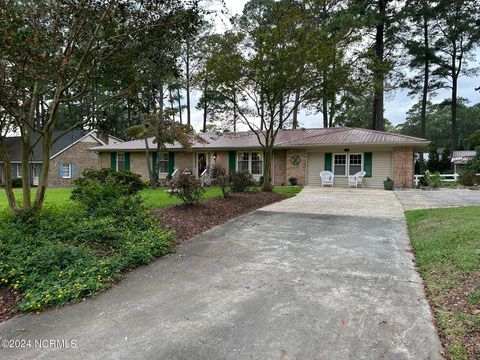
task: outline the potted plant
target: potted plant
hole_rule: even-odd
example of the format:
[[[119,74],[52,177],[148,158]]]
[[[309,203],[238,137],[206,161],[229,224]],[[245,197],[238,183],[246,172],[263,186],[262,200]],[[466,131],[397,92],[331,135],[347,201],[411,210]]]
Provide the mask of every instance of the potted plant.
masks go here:
[[[297,184],[297,180],[299,180],[295,177],[291,176],[292,177],[288,177],[290,178],[288,179],[290,183],[292,186],[296,186]]]
[[[394,183],[392,179],[388,177],[386,178],[388,179],[383,182],[384,184],[384,189],[387,190],[393,190]]]

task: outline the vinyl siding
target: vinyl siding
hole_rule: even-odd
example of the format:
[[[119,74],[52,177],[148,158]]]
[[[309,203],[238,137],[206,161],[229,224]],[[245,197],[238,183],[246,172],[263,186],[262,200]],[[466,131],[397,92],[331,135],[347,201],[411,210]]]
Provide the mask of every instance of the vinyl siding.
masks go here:
[[[370,188],[383,188],[383,182],[388,177],[393,178],[392,151],[372,151],[372,177],[364,178],[364,186]],[[321,185],[319,174],[324,168],[324,152],[309,152],[307,155],[308,166],[307,164],[308,174],[308,185],[316,186]],[[348,177],[340,177],[336,176],[334,182],[334,186],[348,186]],[[353,150],[350,152],[364,152],[370,149],[366,149],[365,151]],[[324,151],[327,152],[342,152],[337,150],[333,150],[331,151]]]
[[[311,152],[307,154],[307,185],[317,186],[321,186],[320,175],[319,177],[320,172],[324,170],[324,152]]]

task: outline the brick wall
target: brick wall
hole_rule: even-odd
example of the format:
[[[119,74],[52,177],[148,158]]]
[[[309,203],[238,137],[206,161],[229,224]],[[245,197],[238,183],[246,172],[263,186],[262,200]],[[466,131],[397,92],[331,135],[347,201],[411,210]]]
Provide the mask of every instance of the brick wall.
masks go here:
[[[288,184],[288,180],[286,175],[287,157],[287,150],[279,150],[273,152],[274,156],[273,171],[273,175],[274,185],[284,185]]]
[[[180,171],[187,169],[194,170],[192,169],[193,163],[193,152],[175,152],[174,159],[174,165],[178,167]]]
[[[306,150],[294,149],[289,149],[286,154],[286,175],[287,183],[288,185],[288,178],[293,176],[297,178],[298,184],[305,184],[305,178],[307,162]],[[300,158],[300,163],[296,166],[292,164],[291,159],[293,155],[298,155]]]
[[[130,152],[130,171],[131,171],[140,175],[141,175],[142,181],[146,181],[149,180],[149,179],[146,156],[144,152],[140,152]],[[108,154],[109,158],[109,161],[111,161],[111,156],[112,155]],[[110,164],[109,162],[107,167],[111,167],[111,162]]]
[[[217,166],[224,169],[228,172],[229,170],[229,153],[225,151],[220,151],[215,153],[217,153],[216,167]]]
[[[409,147],[394,147],[393,156],[393,176],[394,186],[397,188],[412,188],[413,186],[414,167],[413,152],[413,148]]]
[[[54,187],[58,187],[71,186],[74,179],[64,179],[60,178],[60,166],[63,164],[75,164],[77,169],[76,178],[80,176],[85,169],[90,168],[100,168],[100,163],[98,154],[93,151],[87,150],[98,145],[98,143],[86,142],[79,142],[74,145],[62,153],[51,160],[48,178],[48,185]]]

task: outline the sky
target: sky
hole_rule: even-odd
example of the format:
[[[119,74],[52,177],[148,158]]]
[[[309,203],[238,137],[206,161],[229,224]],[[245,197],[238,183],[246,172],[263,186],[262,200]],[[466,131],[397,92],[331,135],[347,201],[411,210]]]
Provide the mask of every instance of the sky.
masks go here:
[[[395,90],[385,95],[385,116],[393,125],[397,125],[405,121],[406,114],[412,105],[418,102],[419,98],[412,98],[408,96],[406,90]],[[474,89],[480,86],[480,75],[473,77],[463,77],[459,78],[458,96],[469,100],[471,104],[480,103],[480,92]],[[322,127],[322,114],[308,114],[303,110],[298,116],[302,127],[309,128]],[[202,128],[203,116],[201,111],[193,108],[198,100],[200,94],[193,94],[192,115],[193,126],[198,130]],[[248,0],[224,0],[230,15],[240,14]],[[437,103],[442,101],[446,98],[450,98],[450,89],[446,88],[438,91],[435,97],[430,99],[432,102]],[[222,32],[225,27],[223,22],[227,21],[227,17],[216,18],[216,27],[218,32]],[[476,54],[476,63],[480,63],[480,49]]]

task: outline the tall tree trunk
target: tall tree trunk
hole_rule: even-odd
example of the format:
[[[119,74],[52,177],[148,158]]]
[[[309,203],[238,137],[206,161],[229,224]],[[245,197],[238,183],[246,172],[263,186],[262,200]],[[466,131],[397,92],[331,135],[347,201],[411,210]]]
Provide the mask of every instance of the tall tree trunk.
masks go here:
[[[384,62],[384,37],[386,13],[386,0],[378,0],[378,13],[379,19],[376,27],[375,50],[376,62],[374,72],[374,90],[373,113],[373,117],[372,126],[374,130],[384,131],[384,68],[383,70]]]
[[[177,81],[177,92],[178,108],[179,118],[180,124],[183,124],[182,113],[182,107],[181,100],[180,87]]]
[[[236,91],[234,91],[233,96],[234,103],[233,106],[233,132],[236,132],[237,116],[237,106],[236,95]]]
[[[170,108],[172,112],[172,119],[174,123],[175,121],[175,114],[173,110],[174,110],[174,101],[173,97],[172,90],[171,86],[168,87],[168,92],[169,98]]]
[[[260,129],[261,131],[264,130],[265,120],[264,115],[265,117],[264,101],[264,97],[262,89],[260,92],[260,116],[261,120]]]
[[[282,95],[282,99],[279,105],[279,128],[282,129],[283,129],[284,115],[284,106],[283,97]]]
[[[322,99],[322,109],[323,123],[323,127],[326,128],[329,126],[328,115],[328,100],[325,95],[324,95]]]
[[[127,98],[127,119],[128,127],[129,127],[133,126],[131,124],[131,111],[130,98]]]
[[[333,120],[335,116],[335,105],[336,107],[335,95],[331,100],[329,114],[329,127],[334,127]]]
[[[297,129],[299,125],[298,121],[298,117],[299,105],[300,99],[301,87],[298,87],[295,93],[294,105],[294,109],[292,115],[292,127],[293,129]]]
[[[31,100],[29,112],[24,119],[25,123],[22,130],[21,129],[22,135],[23,148],[22,157],[22,180],[23,203],[22,205],[23,209],[28,211],[31,210],[31,197],[30,174],[29,163],[31,152],[32,131],[31,127],[34,127],[35,123],[35,115],[38,103],[39,83],[35,82]]]
[[[156,189],[158,184],[161,157],[162,153],[163,145],[158,140],[156,150],[156,155],[157,157],[155,165],[152,170],[152,176],[153,182],[151,185],[151,189]],[[158,112],[159,117],[158,121],[160,125],[164,121],[164,85],[162,82],[159,87],[159,107]],[[158,139],[160,138],[159,133],[161,126],[159,125],[156,130],[157,134],[156,138]]]
[[[3,138],[0,138],[0,158],[3,161],[5,174],[4,173],[5,183],[5,190],[9,207],[14,213],[18,213],[19,209],[17,204],[13,190],[13,186],[12,181],[13,177],[11,164],[6,143]]]
[[[271,166],[273,155],[273,146],[274,140],[273,135],[268,129],[265,140],[263,172],[263,176],[262,191],[272,191],[273,188],[271,182]]]
[[[186,96],[187,118],[187,124],[191,126],[191,112],[190,105],[191,107],[190,100],[190,48],[190,39],[187,38],[186,43],[186,75],[186,79],[185,77],[186,83]]]
[[[430,69],[429,48],[428,25],[428,19],[425,13],[423,16],[423,20],[424,50],[424,82],[422,92],[421,115],[421,129],[420,136],[424,139],[426,136],[426,111],[428,98],[429,88],[429,73]]]
[[[207,97],[208,85],[206,79],[204,80],[203,99],[203,123],[202,132],[206,132],[207,125],[208,111],[208,102]]]

